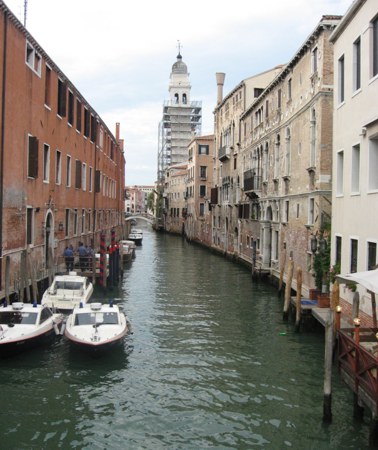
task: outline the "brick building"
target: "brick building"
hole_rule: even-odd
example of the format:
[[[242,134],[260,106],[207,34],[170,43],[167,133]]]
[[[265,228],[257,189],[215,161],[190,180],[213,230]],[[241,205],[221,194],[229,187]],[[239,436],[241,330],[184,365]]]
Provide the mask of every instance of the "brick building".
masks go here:
[[[5,5],[0,2],[0,33],[3,38],[0,42],[0,87],[1,97],[0,122],[0,187],[1,289],[9,292],[22,290],[25,277],[40,280],[45,278],[48,270],[59,270],[60,258],[66,246],[71,243],[76,248],[80,240],[98,249],[100,231],[104,232],[109,243],[112,228],[120,238],[123,231],[124,205],[124,170],[125,164],[122,141],[119,137],[119,123],[114,135],[77,89]]]

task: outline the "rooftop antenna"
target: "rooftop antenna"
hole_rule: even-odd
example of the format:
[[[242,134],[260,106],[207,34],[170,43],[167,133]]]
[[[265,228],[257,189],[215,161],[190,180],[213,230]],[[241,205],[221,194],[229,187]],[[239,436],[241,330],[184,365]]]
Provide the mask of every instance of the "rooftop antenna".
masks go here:
[[[26,29],[27,10],[27,6],[28,0],[24,0],[24,26]]]

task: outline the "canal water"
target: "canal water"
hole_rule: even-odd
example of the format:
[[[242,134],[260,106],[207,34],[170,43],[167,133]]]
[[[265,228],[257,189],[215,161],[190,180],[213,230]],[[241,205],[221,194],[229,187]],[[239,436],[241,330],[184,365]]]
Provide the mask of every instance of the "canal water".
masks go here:
[[[352,416],[352,393],[340,382],[335,369],[333,383],[333,423],[329,426],[322,425],[324,339],[322,332],[295,333],[293,324],[282,321],[282,301],[278,299],[276,290],[266,284],[253,282],[247,269],[185,241],[179,237],[155,233],[146,227],[142,247],[138,248],[136,258],[125,271],[119,287],[104,294],[96,290],[94,298],[102,300],[113,299],[124,307],[132,324],[133,333],[126,340],[121,349],[97,359],[72,351],[63,337],[50,346],[0,361],[1,386],[0,391],[0,449],[238,449],[366,449],[368,440],[368,422],[354,423]]]

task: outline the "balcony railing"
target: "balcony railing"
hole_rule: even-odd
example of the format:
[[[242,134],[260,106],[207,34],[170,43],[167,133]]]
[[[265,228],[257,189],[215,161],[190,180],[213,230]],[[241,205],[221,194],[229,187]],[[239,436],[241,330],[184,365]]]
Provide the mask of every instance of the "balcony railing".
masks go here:
[[[253,170],[248,170],[244,172],[244,183],[243,187],[245,192],[254,191],[261,191],[262,177],[260,176],[255,175],[255,174]]]
[[[223,161],[230,158],[231,150],[231,148],[226,146],[222,146],[224,147],[220,147],[218,151],[218,159],[222,161]]]

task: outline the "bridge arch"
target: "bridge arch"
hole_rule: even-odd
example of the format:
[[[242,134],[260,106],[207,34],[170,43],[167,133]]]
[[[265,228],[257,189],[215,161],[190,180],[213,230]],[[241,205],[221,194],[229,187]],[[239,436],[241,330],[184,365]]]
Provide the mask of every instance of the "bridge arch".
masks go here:
[[[152,225],[154,224],[155,220],[154,221],[154,216],[150,215],[132,215],[125,218],[125,221],[129,221],[134,219],[137,220],[143,220],[151,224]]]

